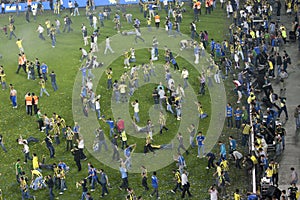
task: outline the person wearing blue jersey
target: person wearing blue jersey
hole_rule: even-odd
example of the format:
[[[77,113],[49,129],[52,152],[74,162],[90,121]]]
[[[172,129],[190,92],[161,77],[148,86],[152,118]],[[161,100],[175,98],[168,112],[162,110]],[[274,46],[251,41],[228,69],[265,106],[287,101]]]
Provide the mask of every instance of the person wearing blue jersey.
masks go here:
[[[225,144],[221,141],[218,142],[218,143],[220,147],[220,161],[223,159],[221,158],[226,159],[226,149]]]
[[[201,131],[199,131],[197,136],[196,139],[198,147],[198,153],[197,157],[200,158],[201,158],[201,150],[202,148],[202,153],[204,157],[205,155],[205,150],[204,146],[205,136],[204,137]]]
[[[110,137],[111,137],[115,134],[114,130],[115,124],[114,126],[114,121],[110,118],[106,120],[103,118],[102,118],[104,122],[105,122],[109,125],[110,131]]]
[[[95,182],[99,182],[97,183],[101,184],[97,174],[97,170],[92,164],[90,167],[90,176],[92,177],[91,184],[91,191],[95,191]]]
[[[227,126],[228,128],[232,128],[233,126],[233,119],[232,121],[233,113],[233,109],[230,103],[228,103],[226,107],[226,112]]]
[[[215,43],[214,39],[211,39],[210,47],[212,54],[214,52],[215,48]]]
[[[238,107],[237,108],[234,112],[235,122],[236,128],[239,129],[241,128],[242,115],[243,111]]]
[[[151,178],[152,186],[154,190],[153,191],[150,195],[150,197],[153,197],[155,194],[156,198],[156,199],[160,199],[158,192],[158,179],[156,175],[157,174],[156,171],[154,171],[152,176]]]
[[[119,170],[121,174],[122,182],[121,186],[119,186],[119,188],[120,190],[125,189],[126,191],[129,185],[128,182],[128,176],[126,167],[121,163],[119,169]]]

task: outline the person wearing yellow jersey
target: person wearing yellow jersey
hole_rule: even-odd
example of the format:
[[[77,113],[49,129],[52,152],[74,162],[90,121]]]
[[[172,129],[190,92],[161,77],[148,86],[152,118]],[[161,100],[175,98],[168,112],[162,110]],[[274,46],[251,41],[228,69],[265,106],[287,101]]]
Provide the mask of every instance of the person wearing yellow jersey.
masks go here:
[[[46,19],[45,23],[47,32],[48,37],[50,34],[51,23],[49,19]]]
[[[112,79],[112,75],[113,73],[112,68],[108,68],[110,69],[107,69],[106,73],[107,77],[107,90],[114,88],[111,86],[113,86]]]
[[[176,187],[175,185],[174,189],[171,190],[172,193],[176,193],[177,189],[181,191],[182,191],[181,182],[181,175],[179,171],[180,170],[174,170],[172,171],[174,175],[174,180],[176,183]]]
[[[279,164],[272,159],[270,163],[270,167],[271,166],[273,171],[272,178],[273,184],[274,186],[278,186],[278,176]]]
[[[124,62],[123,62],[125,70],[126,69],[130,67],[130,65],[129,60],[130,56],[128,51],[126,51],[123,53],[124,57]]]
[[[270,179],[270,183],[273,183],[272,176],[273,178],[273,171],[272,166],[269,165],[267,169],[265,171],[265,175],[267,179]]]
[[[10,23],[8,26],[9,32],[10,30],[9,40],[13,39],[12,38],[12,36],[16,37],[14,38],[17,39],[17,37],[14,32],[15,31],[15,27],[13,23]]]
[[[145,156],[148,151],[154,152],[152,153],[155,154],[155,153],[151,145],[151,137],[149,132],[146,137],[146,143],[144,147],[144,154]]]
[[[44,92],[47,96],[50,96],[45,87],[46,82],[45,81],[41,76],[40,81],[39,83],[41,87],[40,94],[40,96],[41,98]]]
[[[18,47],[20,51],[20,53],[24,52],[24,47],[23,49],[22,42],[23,40],[18,38],[16,42],[16,44]]]
[[[74,133],[69,125],[68,127],[67,125],[67,130],[65,134],[67,143],[66,150],[67,151],[71,150],[73,146],[73,141]]]
[[[220,166],[221,168],[224,173],[225,182],[229,184],[230,184],[230,180],[228,172],[229,170],[229,164],[227,160],[223,158],[220,164]]]
[[[43,176],[42,173],[37,170],[33,169],[35,170],[31,170],[32,179],[33,183],[32,186],[33,190],[41,189],[42,188],[47,187],[43,180]]]
[[[58,194],[63,194],[64,190],[67,190],[66,182],[65,179],[66,179],[65,172],[62,168],[62,166],[59,166],[59,170],[60,174],[59,172],[60,180],[60,193]]]
[[[286,28],[282,25],[281,24],[280,29],[282,38],[284,42],[285,45],[286,43],[287,35]]]
[[[39,165],[38,158],[36,154],[37,153],[33,153],[32,161],[32,165],[34,170],[39,170]]]
[[[239,193],[239,189],[235,189],[237,190],[234,192],[234,200],[241,200],[241,197]]]
[[[141,166],[141,170],[142,182],[142,186],[144,187],[145,191],[148,191],[149,189],[147,182],[147,170],[145,166]]]
[[[147,23],[148,31],[152,31],[151,22],[151,18],[149,16],[147,19]]]
[[[268,68],[269,73],[269,77],[275,78],[274,70],[274,66],[272,61],[270,57],[268,60],[268,62],[269,70]]]
[[[222,169],[219,162],[217,162],[216,165],[216,171],[213,175],[213,176],[217,175],[217,177],[220,177],[221,175]]]
[[[20,177],[20,186],[22,197],[22,199],[29,199],[31,198],[35,200],[36,198],[36,197],[29,194],[28,186],[26,181],[26,177],[25,176],[21,176],[23,177]]]
[[[125,131],[124,129],[121,133],[122,148],[123,149],[125,149],[123,148],[127,146],[127,136]]]
[[[250,34],[253,40],[254,39],[256,38],[255,32],[252,28],[250,31]]]
[[[3,69],[0,74],[0,81],[2,86],[2,90],[6,90],[7,89],[6,80],[6,75]]]

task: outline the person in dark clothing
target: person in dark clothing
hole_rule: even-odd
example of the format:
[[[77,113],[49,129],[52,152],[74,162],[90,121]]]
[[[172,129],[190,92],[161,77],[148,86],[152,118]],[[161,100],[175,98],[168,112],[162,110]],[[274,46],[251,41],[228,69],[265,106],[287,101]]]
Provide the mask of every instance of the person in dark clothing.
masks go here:
[[[210,152],[206,154],[206,156],[208,160],[208,167],[207,165],[206,169],[214,168],[214,162],[215,158],[216,158],[214,153]]]
[[[52,144],[52,140],[50,136],[50,135],[49,133],[42,143],[46,143],[46,145],[50,153],[50,158],[54,158],[55,152],[55,150]]]
[[[49,175],[45,177],[45,181],[49,189],[49,192],[50,200],[54,200],[54,196],[53,192],[54,182],[51,175]]]
[[[118,136],[119,135],[115,134],[111,141],[113,150],[113,155],[112,160],[116,160],[119,161],[120,159],[120,157],[118,149]]]
[[[80,185],[82,188],[82,194],[81,199],[86,199],[87,197],[88,188],[87,187],[87,179],[86,178],[82,179],[80,182],[76,182],[76,187],[78,188]]]
[[[75,161],[78,168],[78,171],[81,171],[81,164],[80,159],[81,161],[80,156],[81,155],[79,149],[76,147],[74,147],[71,151],[74,157],[74,161]]]

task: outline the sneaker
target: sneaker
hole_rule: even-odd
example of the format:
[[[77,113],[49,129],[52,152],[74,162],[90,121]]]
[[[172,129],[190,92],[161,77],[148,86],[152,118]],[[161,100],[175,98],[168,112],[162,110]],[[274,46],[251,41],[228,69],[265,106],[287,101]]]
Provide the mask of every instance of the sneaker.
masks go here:
[[[96,190],[94,189],[89,190],[92,192]]]
[[[211,168],[207,167],[206,167],[207,170]]]
[[[64,188],[64,191],[68,190],[66,189],[68,188]]]
[[[58,193],[61,195],[64,193],[62,192]]]
[[[173,190],[170,191],[175,194],[175,191]]]

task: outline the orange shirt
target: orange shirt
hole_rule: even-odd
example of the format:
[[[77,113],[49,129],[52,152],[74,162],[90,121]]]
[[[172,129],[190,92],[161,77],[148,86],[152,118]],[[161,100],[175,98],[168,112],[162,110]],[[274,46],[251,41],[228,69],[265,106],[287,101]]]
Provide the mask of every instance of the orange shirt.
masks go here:
[[[24,60],[23,60],[22,56],[19,56],[18,61],[19,65],[23,65],[24,64]]]
[[[32,98],[33,100],[32,96],[27,96],[25,97],[26,105],[32,105]]]

